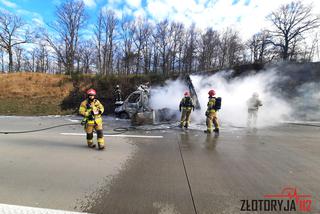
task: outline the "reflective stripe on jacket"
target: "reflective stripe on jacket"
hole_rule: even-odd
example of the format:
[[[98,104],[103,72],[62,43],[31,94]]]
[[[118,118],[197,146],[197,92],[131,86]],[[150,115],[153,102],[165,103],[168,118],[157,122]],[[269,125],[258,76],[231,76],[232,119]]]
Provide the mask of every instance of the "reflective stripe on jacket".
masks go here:
[[[94,115],[94,119],[102,118],[101,117],[101,115],[104,111],[104,107],[100,102],[99,100],[95,99],[91,102],[89,104],[89,100],[87,99],[82,102],[81,102],[79,110],[79,114],[80,114],[86,118],[88,118],[91,114],[92,111],[99,111],[100,113],[96,115]]]
[[[193,99],[190,97],[186,97],[182,98],[182,99],[180,103],[179,108],[180,110],[181,108],[184,109],[188,110],[192,110],[194,107]]]
[[[216,102],[216,98],[214,97],[209,97],[209,100],[207,104],[207,111],[210,112],[216,112],[215,107]]]

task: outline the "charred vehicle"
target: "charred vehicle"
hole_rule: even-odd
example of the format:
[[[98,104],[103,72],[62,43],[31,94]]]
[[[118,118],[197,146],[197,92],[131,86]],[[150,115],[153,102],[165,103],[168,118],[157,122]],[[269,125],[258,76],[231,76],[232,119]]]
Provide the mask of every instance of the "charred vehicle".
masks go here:
[[[116,103],[115,113],[117,117],[121,118],[122,119],[128,119],[133,117],[136,113],[141,112],[146,112],[151,111],[150,107],[149,106],[149,90],[142,90],[140,85],[139,88],[135,91],[130,94],[123,102],[120,102]]]
[[[149,107],[150,90],[148,86],[143,84],[138,87],[138,89],[130,94],[124,101],[116,102],[115,114],[118,118],[125,119],[131,119],[131,122],[136,125],[150,124],[161,121],[168,121],[174,119],[174,115],[176,115],[178,110],[168,109],[166,108],[155,111]],[[195,102],[195,108],[200,110],[200,105],[198,100],[197,95],[189,75],[186,75],[184,79],[192,97]]]

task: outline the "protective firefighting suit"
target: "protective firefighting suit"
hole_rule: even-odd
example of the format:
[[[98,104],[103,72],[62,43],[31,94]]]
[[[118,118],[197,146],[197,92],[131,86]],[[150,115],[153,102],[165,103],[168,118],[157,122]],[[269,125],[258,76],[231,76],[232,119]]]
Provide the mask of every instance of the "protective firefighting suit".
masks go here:
[[[79,113],[84,116],[84,128],[87,134],[87,143],[89,147],[96,147],[93,143],[93,131],[95,130],[97,134],[97,140],[99,149],[103,149],[104,147],[103,125],[102,118],[101,116],[104,111],[104,108],[100,101],[94,98],[91,102],[90,99],[85,99],[81,104],[79,109]]]
[[[255,93],[247,102],[248,110],[247,127],[255,127],[256,125],[258,114],[259,107],[262,106],[262,103],[258,96],[259,95]]]
[[[117,102],[122,101],[121,90],[119,88],[115,88],[117,89],[114,91],[115,101]]]
[[[194,112],[194,103],[191,97],[189,96],[187,96],[182,99],[179,106],[179,111],[183,113],[181,113],[180,127],[182,128],[184,126],[186,128],[188,128],[190,123],[190,117],[192,109]]]
[[[213,132],[211,131],[219,132],[219,125],[217,116],[216,101],[216,97],[209,97],[209,100],[207,104],[206,118],[207,131],[205,132],[209,133]],[[215,128],[213,131],[213,124]]]

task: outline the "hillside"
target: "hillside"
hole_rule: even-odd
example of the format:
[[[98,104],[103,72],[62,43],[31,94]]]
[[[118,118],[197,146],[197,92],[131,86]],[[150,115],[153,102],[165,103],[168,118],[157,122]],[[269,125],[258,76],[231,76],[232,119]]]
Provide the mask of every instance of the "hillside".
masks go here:
[[[64,98],[68,96],[73,87],[73,85],[69,78],[63,75],[53,75],[37,73],[14,73],[10,74],[0,74],[0,95],[0,115],[36,115],[59,114],[69,114],[71,110],[62,110],[60,105]]]
[[[70,76],[39,73],[30,73],[20,72],[22,73],[0,74],[0,89],[2,93],[0,93],[0,115],[60,115],[76,113],[80,103],[85,97],[85,91],[91,87],[95,88],[98,92],[98,99],[104,104],[107,114],[113,113],[114,106],[113,95],[113,91],[116,84],[122,85],[121,86],[124,98],[125,97],[137,88],[136,86],[144,82],[149,81],[155,84],[163,83],[166,78],[162,76],[154,75],[147,76],[143,75],[125,76],[95,76],[89,75],[83,76],[79,76],[71,80]]]

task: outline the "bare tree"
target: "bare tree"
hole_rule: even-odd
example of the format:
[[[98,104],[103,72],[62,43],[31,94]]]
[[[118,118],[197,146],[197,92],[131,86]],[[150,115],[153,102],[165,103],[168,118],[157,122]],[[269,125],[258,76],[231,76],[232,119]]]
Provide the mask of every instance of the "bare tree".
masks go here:
[[[54,33],[58,35],[58,39],[54,39],[54,35],[49,36],[46,32],[45,36],[46,40],[55,51],[59,58],[59,61],[65,66],[66,73],[71,74],[74,70],[74,64],[77,50],[79,42],[79,35],[81,30],[85,25],[85,23],[87,16],[85,12],[85,7],[83,1],[70,0],[66,0],[59,5],[56,10],[56,16],[57,18],[56,22],[49,26],[56,32]]]
[[[24,51],[22,54],[22,61],[21,66],[23,71],[30,72],[34,71],[32,69],[32,57],[31,53],[33,52],[28,51]]]
[[[317,32],[312,38],[310,36],[309,40],[310,39],[309,45],[307,41],[304,41],[300,48],[301,58],[300,60],[306,62],[310,62],[314,60],[317,61],[319,61],[319,36]]]
[[[160,57],[161,61],[161,69],[163,74],[166,75],[168,72],[168,58],[169,46],[168,42],[170,37],[169,32],[169,22],[166,18],[166,20],[162,21],[156,25],[156,29],[154,35],[153,34],[155,49],[155,51],[157,51]]]
[[[20,72],[21,70],[22,59],[22,55],[23,49],[21,47],[17,47],[17,45],[14,49],[15,56],[16,56],[15,71]]]
[[[0,47],[1,47],[8,53],[9,67],[8,65],[9,72],[13,72],[13,48],[21,44],[30,42],[32,33],[28,32],[28,29],[25,28],[25,24],[20,17],[17,16],[4,11],[0,11]]]
[[[152,53],[152,41],[153,25],[152,25],[145,20],[144,21],[143,36],[144,38],[142,47],[143,69],[144,73],[147,74],[148,74],[151,69]]]
[[[116,28],[118,24],[118,20],[115,15],[115,13],[111,10],[106,11],[102,10],[101,10],[98,17],[97,22],[95,26],[95,36],[97,52],[97,58],[96,62],[97,66],[99,72],[103,74],[108,74],[113,72],[113,66],[115,43],[116,32]]]
[[[320,35],[320,31],[317,31],[319,32],[315,34],[312,44],[310,52],[310,62],[313,59],[319,61],[320,59],[320,44],[319,39]]]
[[[176,37],[177,47],[177,55],[178,71],[179,75],[182,71],[183,65],[183,49],[185,40],[184,40],[186,36],[185,35],[185,26],[181,23],[177,25],[176,34],[174,34],[178,37]]]
[[[45,73],[48,71],[49,63],[49,55],[46,45],[40,42],[39,47],[36,48],[35,59],[36,57],[35,63],[36,61],[36,71],[40,72]]]
[[[138,18],[133,24],[133,42],[135,46],[136,60],[136,69],[135,73],[137,74],[141,71],[142,57],[142,50],[144,49],[147,51],[145,48],[149,39],[150,33],[150,28],[149,24],[146,19]]]
[[[36,62],[36,50],[35,48],[29,52],[30,58],[30,69],[32,72],[36,72],[35,64]]]
[[[240,38],[239,37],[239,32],[235,31],[230,28],[228,28],[221,36],[220,41],[219,68],[232,67],[232,66],[240,64],[243,59],[244,61],[243,56],[244,46]]]
[[[271,54],[271,50],[269,47],[271,43],[270,42],[271,37],[268,31],[266,30],[265,30],[253,35],[252,38],[247,41],[247,46],[249,47],[251,54],[251,62],[256,63],[264,63],[271,60],[272,58]]]
[[[172,73],[176,70],[177,66],[177,62],[182,63],[182,52],[184,44],[183,45],[183,40],[185,36],[184,27],[183,23],[171,22],[170,25],[168,32],[168,36],[167,40],[168,48],[167,46],[168,51],[167,55],[168,67],[168,71]]]
[[[185,72],[189,73],[193,71],[196,71],[196,67],[195,63],[196,57],[198,33],[197,33],[195,28],[195,24],[193,23],[188,30],[186,34],[185,44],[184,51],[184,58],[183,60],[184,64],[184,68]]]
[[[108,11],[106,15],[107,16],[104,23],[105,28],[107,33],[106,36],[107,41],[106,46],[108,51],[107,52],[107,61],[106,59],[107,65],[106,67],[108,71],[110,73],[114,72],[113,71],[113,64],[114,48],[115,32],[118,21],[118,20],[116,17],[114,12],[112,11]]]
[[[3,74],[5,71],[5,67],[4,52],[5,52],[0,46],[0,50],[1,62],[1,70]]]
[[[212,28],[210,28],[206,30],[206,31],[202,36],[201,34],[201,39],[198,46],[199,50],[199,69],[202,70],[206,70],[214,68],[216,66],[217,60],[219,53],[219,43],[220,45],[219,33],[216,31],[212,30]]]
[[[97,19],[97,21],[95,25],[94,33],[95,37],[96,51],[97,52],[96,61],[97,69],[99,73],[103,73],[102,64],[103,59],[102,54],[102,49],[103,43],[102,39],[103,35],[103,13],[101,10]]]
[[[272,13],[266,18],[273,23],[274,29],[269,32],[273,37],[271,41],[273,45],[280,48],[280,52],[282,60],[290,60],[290,56],[294,53],[298,43],[304,39],[304,34],[309,31],[319,26],[319,17],[314,17],[312,14],[312,5],[305,6],[301,1],[295,1],[288,4],[282,6],[277,10]]]
[[[94,49],[94,44],[90,41],[85,41],[81,43],[80,42],[79,50],[80,56],[80,60],[82,63],[81,71],[86,74],[90,72],[90,67],[95,59],[93,59],[94,53],[92,50]]]
[[[121,34],[120,32],[122,43],[122,51],[123,55],[122,59],[124,66],[124,70],[126,74],[130,74],[131,73],[133,69],[132,69],[135,59],[135,54],[133,48],[133,36],[134,32],[133,23],[131,20],[127,19],[127,17],[123,17],[122,21],[121,22]]]

